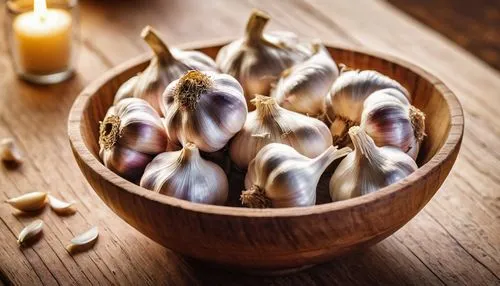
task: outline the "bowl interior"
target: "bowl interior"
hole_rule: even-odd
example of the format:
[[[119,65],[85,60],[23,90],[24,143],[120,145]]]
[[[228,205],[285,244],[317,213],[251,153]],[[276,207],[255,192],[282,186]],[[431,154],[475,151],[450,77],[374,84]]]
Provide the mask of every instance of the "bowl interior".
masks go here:
[[[443,85],[443,90],[439,90],[442,84],[418,68],[409,64],[404,66],[397,64],[397,60],[392,61],[389,56],[387,60],[361,52],[340,48],[328,47],[329,51],[336,62],[345,64],[353,69],[370,69],[378,71],[396,80],[408,89],[412,97],[412,103],[426,114],[426,131],[427,135],[421,147],[417,161],[418,165],[421,166],[428,162],[441,148],[445,142],[451,126],[451,117],[448,104],[442,93],[448,91]],[[99,161],[99,148],[98,144],[99,128],[99,122],[103,119],[108,108],[112,105],[114,94],[123,82],[144,69],[147,65],[148,57],[123,65],[127,67],[117,67],[118,73],[107,73],[114,76],[104,77],[97,92],[91,95],[82,113],[81,130],[84,144]],[[214,58],[222,45],[214,46],[196,49]],[[328,195],[318,196],[319,203],[328,202]],[[327,183],[323,182],[324,187]]]

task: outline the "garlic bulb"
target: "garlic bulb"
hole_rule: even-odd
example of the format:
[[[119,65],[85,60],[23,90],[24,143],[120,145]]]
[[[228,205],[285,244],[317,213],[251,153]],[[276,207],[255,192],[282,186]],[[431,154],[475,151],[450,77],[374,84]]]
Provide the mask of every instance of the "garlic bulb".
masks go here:
[[[135,77],[124,83],[115,96],[115,103],[124,98],[131,97],[141,98],[147,101],[156,111],[160,113],[160,97],[169,83],[177,79],[189,70],[217,71],[215,63],[211,58],[201,52],[193,51],[183,51],[175,49],[169,49],[152,27],[146,26],[142,31],[141,36],[151,48],[155,55],[151,60],[149,65],[142,73]]]
[[[242,84],[249,109],[253,111],[253,106],[250,105],[250,100],[257,94],[269,95],[271,84],[276,81],[282,71],[306,59],[310,56],[310,51],[303,45],[298,44],[299,40],[294,40],[290,33],[284,34],[282,38],[278,32],[271,35],[263,34],[263,30],[270,18],[267,14],[261,11],[255,10],[251,15],[247,23],[245,36],[229,44],[221,49],[216,58],[217,66],[225,73],[232,75]]]
[[[165,124],[169,139],[174,144],[184,144],[191,141],[201,150],[207,152],[213,152],[223,148],[232,137],[242,128],[247,116],[247,108],[241,85],[230,75],[211,72],[189,71],[179,79],[172,82],[167,88],[162,97],[162,107],[165,112]]]
[[[400,91],[410,100],[409,92],[396,81],[376,71],[370,70],[358,71],[360,70],[351,70],[340,64],[341,70],[341,74],[334,83],[329,94],[326,98],[326,114],[329,120],[332,124],[330,128],[333,138],[333,144],[343,146],[349,144],[349,137],[347,133],[350,127],[361,124],[360,123],[364,100],[375,91],[386,88],[393,88]]]
[[[294,112],[285,109],[279,106],[273,98],[260,95],[257,95],[251,102],[256,105],[256,110],[249,113],[248,117],[242,129],[233,139],[230,146],[230,156],[233,162],[241,169],[245,169],[251,161],[264,146],[271,143],[282,143],[292,147],[302,154],[310,158],[316,157],[332,145],[332,138],[327,126],[322,122],[316,119]]]
[[[276,100],[278,104],[286,109],[312,116],[319,116],[325,113],[325,99],[335,79],[338,77],[339,73],[337,66],[324,46],[316,42],[313,46],[313,55],[305,61],[283,71],[279,80],[271,93]]]
[[[377,147],[372,139],[360,128],[360,127],[356,126],[351,128],[348,132],[356,150],[343,159],[335,171],[330,181],[329,189],[331,197],[333,201],[344,200],[373,192],[398,181],[406,177],[415,171],[418,167],[412,158],[397,148],[391,147]]]
[[[383,89],[373,93],[364,101],[364,109],[361,118],[361,123],[360,127],[372,138],[377,146],[392,146],[400,149],[409,155],[414,159],[417,157],[420,145],[425,135],[425,115],[418,109],[410,104],[404,94],[395,89]]]
[[[221,205],[225,203],[228,195],[228,182],[224,171],[214,163],[201,158],[198,147],[191,143],[186,143],[182,150],[173,152],[166,152],[159,155],[148,165],[141,180],[140,185],[143,187],[162,194],[193,202],[209,204],[216,204]]]
[[[303,156],[290,146],[277,143],[272,143],[264,147],[250,164],[245,179],[245,183],[246,191],[242,191],[241,200],[243,205],[254,208],[272,207],[276,208],[314,205],[316,201],[316,188],[320,178],[325,169],[335,160],[349,153],[351,149],[347,147],[339,150],[335,147],[331,146],[317,157],[313,159]]]
[[[121,176],[134,182],[140,179],[144,169],[148,163],[152,160],[155,155],[165,151],[167,146],[167,136],[162,123],[161,119],[157,113],[146,101],[136,98],[127,98],[119,102],[114,106],[109,109],[104,119],[100,124],[100,135],[99,139],[100,151],[100,156],[106,167],[107,167]]]

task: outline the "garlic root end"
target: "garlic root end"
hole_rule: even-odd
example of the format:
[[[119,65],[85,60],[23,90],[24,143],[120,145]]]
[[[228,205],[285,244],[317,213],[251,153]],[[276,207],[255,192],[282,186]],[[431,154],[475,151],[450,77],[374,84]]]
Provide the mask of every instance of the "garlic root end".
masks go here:
[[[240,199],[243,205],[252,208],[268,208],[272,207],[272,203],[270,199],[266,197],[264,190],[255,185],[253,185],[250,189],[243,191],[240,197]]]

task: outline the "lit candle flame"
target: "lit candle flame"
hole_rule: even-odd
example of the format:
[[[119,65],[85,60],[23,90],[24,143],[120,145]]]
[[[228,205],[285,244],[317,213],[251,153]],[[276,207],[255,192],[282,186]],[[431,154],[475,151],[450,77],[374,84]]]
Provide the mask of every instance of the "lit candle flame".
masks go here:
[[[46,0],[34,0],[34,13],[43,21],[45,17],[47,11]]]

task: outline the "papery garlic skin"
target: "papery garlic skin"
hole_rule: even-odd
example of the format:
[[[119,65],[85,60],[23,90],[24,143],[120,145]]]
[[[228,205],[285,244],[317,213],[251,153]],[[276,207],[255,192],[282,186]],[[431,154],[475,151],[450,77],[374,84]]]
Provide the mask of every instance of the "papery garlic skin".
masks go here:
[[[251,102],[256,106],[256,110],[249,113],[245,124],[239,133],[232,140],[229,151],[230,157],[237,166],[242,169],[246,169],[251,161],[264,146],[271,143],[282,143],[291,146],[300,153],[310,158],[313,158],[319,155],[332,145],[332,138],[328,128],[324,123],[319,120],[294,112],[285,109],[279,106],[273,98],[260,95],[257,95]]]
[[[165,127],[172,144],[183,145],[188,142],[192,142],[201,150],[207,152],[214,152],[223,148],[227,143],[244,125],[247,115],[247,108],[241,85],[230,75],[211,72],[190,71],[181,78],[172,82],[167,88],[162,97],[162,107],[165,111]]]
[[[122,85],[115,96],[115,103],[124,98],[133,97],[144,99],[159,113],[161,113],[160,102],[162,94],[169,83],[177,79],[189,70],[218,71],[215,63],[211,58],[201,52],[193,51],[184,51],[176,49],[169,49],[165,43],[161,39],[156,31],[151,26],[146,26],[142,31],[141,36],[154,52],[154,56],[151,60],[148,67],[141,73],[135,77],[133,77]]]
[[[339,150],[335,147],[331,146],[316,158],[312,159],[302,155],[288,145],[276,143],[271,143],[262,148],[255,158],[250,164],[245,179],[245,184],[246,190],[242,193],[241,198],[242,204],[249,207],[256,208],[271,207],[276,208],[306,206],[310,206],[316,204],[316,189],[320,178],[325,169],[336,159],[345,155],[352,150],[347,147]]]
[[[412,158],[397,148],[388,146],[386,147],[377,147],[372,139],[359,127],[355,126],[349,130],[349,134],[353,143],[355,150],[343,159],[335,171],[330,181],[329,188],[330,194],[332,201],[345,200],[377,191],[382,188],[399,181],[406,177],[415,171],[418,167]]]
[[[303,61],[310,56],[310,51],[300,44],[298,40],[294,40],[292,33],[281,34],[276,32],[271,35],[263,34],[263,31],[269,19],[269,15],[261,11],[255,10],[251,15],[247,24],[245,36],[229,44],[221,49],[216,58],[217,65],[222,72],[232,75],[240,82],[243,87],[249,110],[253,110],[253,106],[249,103],[255,94],[269,95],[271,84],[277,80],[281,72],[295,64]]]
[[[223,170],[216,164],[206,160],[201,157],[198,149],[193,143],[186,143],[182,150],[173,152],[166,152],[159,155],[148,165],[141,180],[140,185],[145,188],[166,195],[193,202],[208,204],[213,204],[222,205],[226,202],[228,194],[228,183],[227,178]]]
[[[136,98],[125,98],[109,109],[104,119],[100,124],[100,135],[99,140],[100,150],[99,155],[106,167],[123,177],[134,182],[139,180],[147,164],[152,160],[155,155],[165,151],[167,149],[168,139],[161,119],[157,113],[146,101]]]
[[[396,147],[409,155],[415,160],[417,157],[421,142],[425,135],[425,115],[415,107],[410,104],[405,95],[395,89],[383,89],[373,93],[364,101],[364,109],[361,118],[361,123],[360,127],[372,138],[377,146],[391,146]]]
[[[276,100],[279,105],[289,110],[312,116],[319,116],[325,113],[325,99],[333,83],[340,73],[336,64],[325,47],[318,43],[313,44],[313,54],[310,58],[303,62],[295,65],[282,72],[281,76],[271,94]]]
[[[335,81],[325,102],[326,108],[326,115],[328,119],[332,124],[330,128],[333,138],[333,144],[336,145],[344,146],[349,144],[349,137],[347,134],[350,127],[359,125],[365,99],[374,92],[381,89],[390,88],[396,89],[403,93],[410,102],[411,99],[409,93],[403,86],[396,81],[374,70],[351,70],[342,65],[340,75]]]

